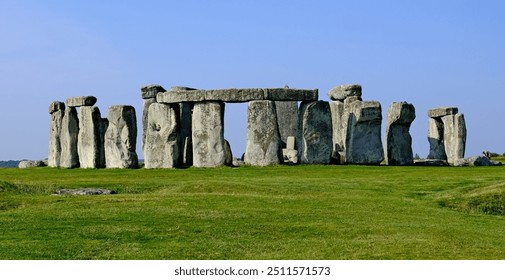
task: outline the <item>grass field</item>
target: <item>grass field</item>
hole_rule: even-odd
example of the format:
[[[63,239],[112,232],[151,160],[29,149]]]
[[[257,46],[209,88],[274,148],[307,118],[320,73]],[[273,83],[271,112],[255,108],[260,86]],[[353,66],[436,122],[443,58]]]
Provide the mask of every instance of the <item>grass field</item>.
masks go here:
[[[209,169],[135,170],[102,170],[37,168],[29,169],[0,169],[0,259],[505,259],[505,167],[463,167],[316,166],[300,166],[250,167]],[[104,196],[51,196],[59,188],[97,187],[116,190],[119,194]]]

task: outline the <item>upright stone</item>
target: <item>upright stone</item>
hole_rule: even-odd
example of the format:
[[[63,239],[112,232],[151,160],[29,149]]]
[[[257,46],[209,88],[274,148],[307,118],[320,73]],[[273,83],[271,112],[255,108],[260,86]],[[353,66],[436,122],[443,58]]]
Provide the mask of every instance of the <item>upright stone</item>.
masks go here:
[[[230,143],[225,139],[224,145],[225,159],[225,163],[223,163],[227,166],[233,166],[233,154],[232,152]]]
[[[442,121],[444,125],[444,143],[445,151],[447,155],[447,162],[452,165],[458,160],[464,158],[466,142],[466,137],[467,133],[465,121],[463,114],[458,113],[454,115],[449,115],[442,117]]]
[[[298,101],[275,101],[275,107],[277,120],[277,124],[283,148],[286,148],[287,144],[287,138],[290,136],[297,135],[298,127],[298,115],[299,117],[298,108]]]
[[[60,139],[61,143],[61,150],[60,167],[68,168],[72,168],[79,167],[79,160],[77,143],[78,143],[79,123],[76,107],[67,107],[65,110],[64,116],[62,120],[62,126]]]
[[[109,123],[105,136],[105,144],[106,166],[108,168],[138,168],[138,158],[136,152],[136,139],[137,135],[136,116],[134,107],[126,105],[117,105],[115,106],[110,106],[107,118]]]
[[[430,145],[430,149],[429,154],[426,158],[431,159],[446,160],[447,157],[444,145],[444,126],[442,120],[439,118],[431,118],[430,116],[429,121],[428,136],[428,140]]]
[[[81,168],[96,168],[103,167],[101,159],[102,145],[100,137],[100,128],[101,116],[99,108],[94,106],[82,106],[80,110],[79,120],[78,151],[79,159]]]
[[[56,101],[51,103],[49,108],[50,118],[50,131],[49,135],[50,137],[49,141],[48,158],[48,167],[60,167],[61,150],[62,151],[61,145],[61,141],[62,121],[64,116],[65,110],[65,104],[62,102]]]
[[[141,89],[141,96],[143,100],[142,121],[142,149],[145,156],[145,152],[144,148],[146,135],[148,109],[151,104],[156,103],[156,99],[157,93],[161,92],[165,92],[165,90],[162,86],[158,85],[146,85],[148,86],[143,86]]]
[[[106,167],[105,148],[105,135],[109,125],[108,119],[106,118],[101,118],[100,121],[99,125],[100,145],[99,144],[100,150],[100,167]]]
[[[280,163],[282,156],[282,151],[281,140],[278,127],[274,101],[263,100],[261,101],[250,101],[248,105],[247,145],[244,160],[246,164],[257,166],[264,166],[278,164]]]
[[[386,160],[389,165],[413,165],[412,139],[409,131],[411,124],[415,118],[415,109],[413,105],[405,102],[397,103],[399,102],[394,102],[390,107],[387,115],[386,140],[386,147],[385,152],[386,156]]]
[[[346,162],[352,164],[364,164],[375,165],[384,160],[384,152],[381,139],[381,123],[382,119],[380,102],[375,101],[362,101],[358,102],[352,102],[348,123],[348,130],[346,138]]]
[[[148,110],[148,123],[146,132],[145,147],[144,152],[145,168],[173,168],[178,165],[179,157],[179,137],[180,133],[179,114],[179,104],[169,104],[153,103]]]
[[[325,101],[316,101],[314,102],[302,102],[300,108],[299,129],[297,143],[299,159],[301,163],[329,164],[331,160],[332,148],[332,123],[329,103]]]
[[[224,165],[226,157],[224,143],[224,103],[220,102],[198,102],[194,104],[192,119],[193,163],[194,167],[215,167]]]
[[[181,157],[180,162],[184,165],[188,166],[192,165],[193,161],[192,146],[192,113],[194,104],[189,102],[187,103],[179,103],[180,109],[180,140],[179,144],[180,150],[179,154]]]

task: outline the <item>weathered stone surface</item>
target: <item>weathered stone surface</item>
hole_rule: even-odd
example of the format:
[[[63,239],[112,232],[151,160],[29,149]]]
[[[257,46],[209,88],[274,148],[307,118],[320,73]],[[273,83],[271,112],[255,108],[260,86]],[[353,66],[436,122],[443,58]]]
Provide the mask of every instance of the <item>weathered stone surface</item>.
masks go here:
[[[453,163],[454,166],[496,166],[501,165],[497,162],[491,161],[490,159],[484,156],[471,156],[473,157],[455,159]]]
[[[110,105],[107,118],[109,123],[105,136],[105,144],[106,166],[108,168],[138,168],[138,158],[136,152],[136,145],[137,129],[135,108],[127,105],[116,105],[111,107]]]
[[[449,115],[454,115],[458,113],[458,108],[454,107],[441,107],[439,108],[429,109],[428,112],[428,116],[431,118],[438,118]]]
[[[46,166],[46,163],[44,161],[40,160],[23,160],[18,163],[18,168],[27,168],[38,167],[42,167]]]
[[[173,168],[178,166],[179,162],[179,142],[180,131],[179,114],[179,104],[166,104],[154,103],[149,107],[148,114],[148,123],[146,133],[145,147],[144,152],[145,168]]]
[[[466,143],[466,137],[467,133],[464,115],[459,113],[455,115],[449,115],[442,117],[442,121],[444,126],[444,145],[448,163],[453,164],[458,159],[464,158]]]
[[[432,159],[447,160],[447,156],[445,151],[444,142],[444,126],[442,120],[438,118],[429,118],[428,139],[430,146],[430,150],[429,154],[427,158]]]
[[[362,95],[362,89],[361,85],[354,84],[351,84],[347,85],[341,85],[333,88],[329,91],[328,96],[331,100],[335,100],[342,101],[349,97],[353,96],[356,97],[360,98]]]
[[[167,91],[161,86],[156,84],[151,84],[153,85],[148,85],[141,87],[141,95],[142,99],[147,99],[156,98],[156,96],[159,92],[163,92]]]
[[[79,161],[77,144],[78,140],[79,124],[76,107],[67,107],[62,120],[62,124],[60,138],[61,151],[60,160],[60,167],[68,168],[72,168],[79,167]]]
[[[78,147],[78,151],[80,166],[82,168],[97,168],[104,167],[102,164],[102,157],[101,153],[103,150],[100,133],[100,128],[101,116],[99,108],[94,106],[82,106],[80,110],[79,119]]]
[[[99,125],[100,145],[99,144],[100,150],[100,162],[99,166],[102,167],[106,167],[105,150],[105,136],[109,123],[107,118],[101,118],[100,121]]]
[[[287,144],[287,138],[290,136],[297,135],[298,127],[298,115],[299,117],[298,108],[298,102],[294,101],[275,101],[275,107],[277,120],[277,124],[282,143],[282,147],[286,148]]]
[[[66,103],[68,107],[72,107],[89,106],[93,106],[97,102],[97,98],[93,96],[81,96],[79,97],[71,97],[66,100]]]
[[[52,102],[49,108],[50,116],[50,130],[49,137],[48,162],[48,166],[53,167],[60,167],[61,151],[61,139],[62,121],[64,116],[65,110],[65,106],[63,102],[56,101]]]
[[[234,102],[247,102],[257,100],[292,101],[307,101],[317,100],[318,93],[317,89],[312,90],[298,89],[288,89],[284,88],[272,89],[250,88],[241,89],[233,88],[231,89],[201,90],[172,90],[167,92],[159,93],[157,96],[157,102],[162,103],[198,102],[207,101]]]
[[[197,89],[184,86],[173,86],[169,89],[172,91],[184,91],[197,90]]]
[[[116,194],[117,192],[113,190],[104,189],[92,188],[81,188],[79,189],[62,189],[58,190],[53,194],[56,195],[105,195]]]
[[[223,163],[227,166],[233,166],[233,154],[232,152],[230,143],[225,139],[224,145],[225,159],[225,163]]]
[[[194,104],[192,122],[193,157],[193,165],[196,167],[214,167],[221,166],[225,164],[226,157],[224,149],[224,103],[220,102],[200,102]]]
[[[286,147],[288,149],[296,149],[295,141],[296,137],[294,136],[288,136],[287,139],[286,144],[287,142]]]
[[[380,102],[374,101],[361,101],[351,103],[351,111],[349,115],[348,126],[348,131],[346,137],[346,162],[352,164],[365,164],[374,165],[379,164],[384,158],[384,153],[381,138],[381,123],[382,119]]]
[[[386,138],[386,147],[385,152],[387,164],[392,165],[413,165],[412,139],[409,131],[411,124],[415,118],[415,109],[413,105],[405,102],[394,102],[390,107],[387,115]]]
[[[298,162],[298,151],[294,149],[289,149],[285,148],[287,149],[282,149],[283,157],[283,162],[287,164],[297,164]]]
[[[246,164],[257,166],[266,166],[280,163],[282,149],[280,136],[277,124],[275,105],[274,101],[263,100],[265,101],[250,101],[248,105],[248,117],[246,150],[244,160]]]
[[[182,164],[187,165],[187,166],[192,165],[193,160],[192,149],[192,114],[194,103],[179,103],[180,109],[180,142],[179,146],[181,150],[180,151],[181,160]]]
[[[419,166],[448,166],[448,164],[446,160],[436,159],[417,159],[419,160],[414,160],[414,165]]]
[[[324,101],[317,101],[315,102],[302,102],[300,108],[299,128],[297,140],[297,146],[299,161],[302,163],[329,164],[331,159],[332,149],[332,125],[330,109],[328,102]]]
[[[182,159],[182,165],[189,166],[193,164],[193,152],[192,137],[185,137],[184,142],[183,140]]]
[[[146,133],[148,125],[148,110],[151,104],[156,103],[156,98],[146,98],[148,99],[143,99],[142,119],[142,139],[141,146],[143,153],[144,155],[145,153],[145,143]]]
[[[344,115],[344,102],[340,101],[330,101],[329,103],[331,115],[332,123],[332,144],[333,154],[338,154],[338,152],[344,151],[345,147],[345,136],[347,132],[347,127],[346,127],[348,115],[346,118]]]

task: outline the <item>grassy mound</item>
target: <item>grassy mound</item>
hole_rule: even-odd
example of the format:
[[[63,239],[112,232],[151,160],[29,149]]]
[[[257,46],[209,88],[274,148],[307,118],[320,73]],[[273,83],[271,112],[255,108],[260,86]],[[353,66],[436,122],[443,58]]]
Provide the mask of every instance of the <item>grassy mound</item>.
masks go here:
[[[473,187],[454,190],[448,193],[441,195],[440,202],[441,205],[470,213],[479,213],[495,215],[505,215],[505,183],[499,184],[489,186]]]

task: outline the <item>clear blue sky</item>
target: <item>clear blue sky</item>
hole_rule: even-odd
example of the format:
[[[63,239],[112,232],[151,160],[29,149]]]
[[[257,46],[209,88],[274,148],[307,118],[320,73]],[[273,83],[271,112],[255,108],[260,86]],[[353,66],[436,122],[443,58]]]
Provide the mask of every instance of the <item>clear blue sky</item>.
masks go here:
[[[69,96],[96,95],[102,115],[106,116],[109,105],[126,104],[135,106],[139,122],[142,104],[140,89],[142,85],[157,83],[167,88],[177,85],[207,89],[239,87],[282,87],[287,84],[292,88],[319,88],[320,99],[328,101],[327,92],[335,85],[359,82],[363,87],[363,99],[381,101],[384,118],[392,101],[407,101],[415,105],[417,116],[411,128],[414,152],[425,158],[429,150],[427,138],[428,121],[427,110],[434,107],[457,106],[465,115],[468,130],[467,155],[479,154],[484,150],[505,152],[504,97],[505,87],[505,1],[284,1],[218,1],[86,1],[48,0],[42,1],[0,0],[0,160],[17,159],[39,159],[47,157],[49,126],[48,105],[55,100],[65,101]],[[225,135],[231,143],[234,154],[239,157],[245,149],[246,105],[231,104],[226,106]],[[139,157],[144,157],[138,147]]]

